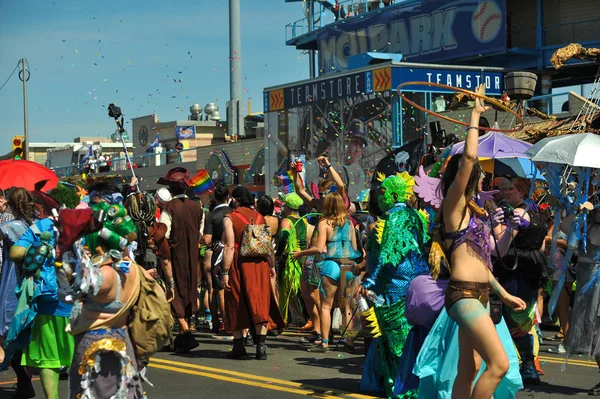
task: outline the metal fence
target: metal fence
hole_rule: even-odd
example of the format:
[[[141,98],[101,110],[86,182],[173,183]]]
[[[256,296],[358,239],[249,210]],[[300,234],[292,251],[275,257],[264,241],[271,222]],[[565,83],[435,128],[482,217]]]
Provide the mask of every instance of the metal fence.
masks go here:
[[[336,22],[342,19],[352,18],[384,8],[384,4],[393,5],[403,3],[419,3],[419,0],[391,0],[387,3],[382,0],[345,0],[339,1],[339,11],[334,13],[334,0],[322,0],[314,3],[313,30],[319,29],[325,26]],[[286,41],[299,37],[311,31],[310,26],[309,13],[307,8],[304,9],[306,17],[286,25]],[[309,4],[309,2],[303,2],[303,4]]]
[[[54,171],[58,177],[65,177],[79,175],[83,173],[89,174],[110,172],[117,173],[128,169],[127,160],[124,156],[121,158],[113,158],[108,161],[108,165],[103,168],[99,168],[97,172],[89,169],[89,165],[87,162],[79,164],[74,164],[69,166],[53,167],[49,168]],[[191,151],[196,152],[196,148],[192,148],[183,150],[179,152],[174,150],[158,153],[145,154],[140,156],[135,156],[129,157],[134,168],[138,168],[151,167],[168,164],[178,164],[184,162],[184,153]]]
[[[557,114],[565,112],[569,112],[569,109],[563,110],[563,106],[569,99],[569,92],[563,93],[556,93],[532,97],[531,99],[527,100],[527,106],[535,107],[540,111],[545,113],[549,115]]]

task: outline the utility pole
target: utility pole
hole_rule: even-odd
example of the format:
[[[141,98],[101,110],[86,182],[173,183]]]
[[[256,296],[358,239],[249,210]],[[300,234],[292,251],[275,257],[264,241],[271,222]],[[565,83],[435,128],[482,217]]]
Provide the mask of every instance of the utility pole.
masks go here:
[[[316,63],[315,50],[309,50],[309,75],[311,79],[316,78],[316,70],[315,65]],[[314,15],[315,11],[314,6],[314,0],[309,0],[309,10],[308,27],[310,33],[314,30]]]
[[[230,99],[228,113],[228,132],[230,136],[239,136],[235,139],[245,135],[243,113],[241,101],[242,99],[241,44],[240,7],[240,0],[229,0],[229,39],[230,61]]]
[[[25,155],[24,159],[28,160],[29,156],[29,145],[28,122],[28,117],[27,94],[27,87],[26,83],[29,78],[29,72],[27,69],[26,65],[28,65],[25,57],[20,60],[22,66],[22,70],[19,75],[19,77],[23,83],[23,96],[24,118],[24,141],[25,139],[24,148]]]

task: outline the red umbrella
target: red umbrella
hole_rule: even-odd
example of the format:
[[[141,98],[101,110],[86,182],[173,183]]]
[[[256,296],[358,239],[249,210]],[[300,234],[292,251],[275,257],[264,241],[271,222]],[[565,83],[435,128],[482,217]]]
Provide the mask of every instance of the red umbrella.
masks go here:
[[[35,184],[41,181],[47,180],[46,184],[39,190],[44,191],[48,191],[57,187],[59,179],[55,172],[37,163],[25,160],[16,160],[12,159],[8,160],[0,161],[0,189],[7,189],[13,187],[22,187],[31,190],[36,190]]]

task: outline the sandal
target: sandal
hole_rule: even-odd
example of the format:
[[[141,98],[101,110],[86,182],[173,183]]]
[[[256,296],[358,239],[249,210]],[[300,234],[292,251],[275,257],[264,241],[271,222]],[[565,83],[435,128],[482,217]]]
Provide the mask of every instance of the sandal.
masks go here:
[[[320,334],[318,334],[313,331],[309,337],[303,337],[300,339],[300,343],[305,344],[316,344],[317,340],[319,345],[321,343],[320,338]]]

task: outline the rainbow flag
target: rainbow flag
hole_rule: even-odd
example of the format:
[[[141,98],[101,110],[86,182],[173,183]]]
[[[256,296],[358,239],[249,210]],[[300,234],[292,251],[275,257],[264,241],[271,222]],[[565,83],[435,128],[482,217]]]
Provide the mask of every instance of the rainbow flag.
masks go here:
[[[197,196],[208,193],[213,191],[215,187],[206,170],[207,169],[200,169],[190,180],[190,185],[193,190],[194,194]]]
[[[289,169],[286,173],[281,175],[280,177],[284,194],[289,194],[294,192],[293,174]]]

